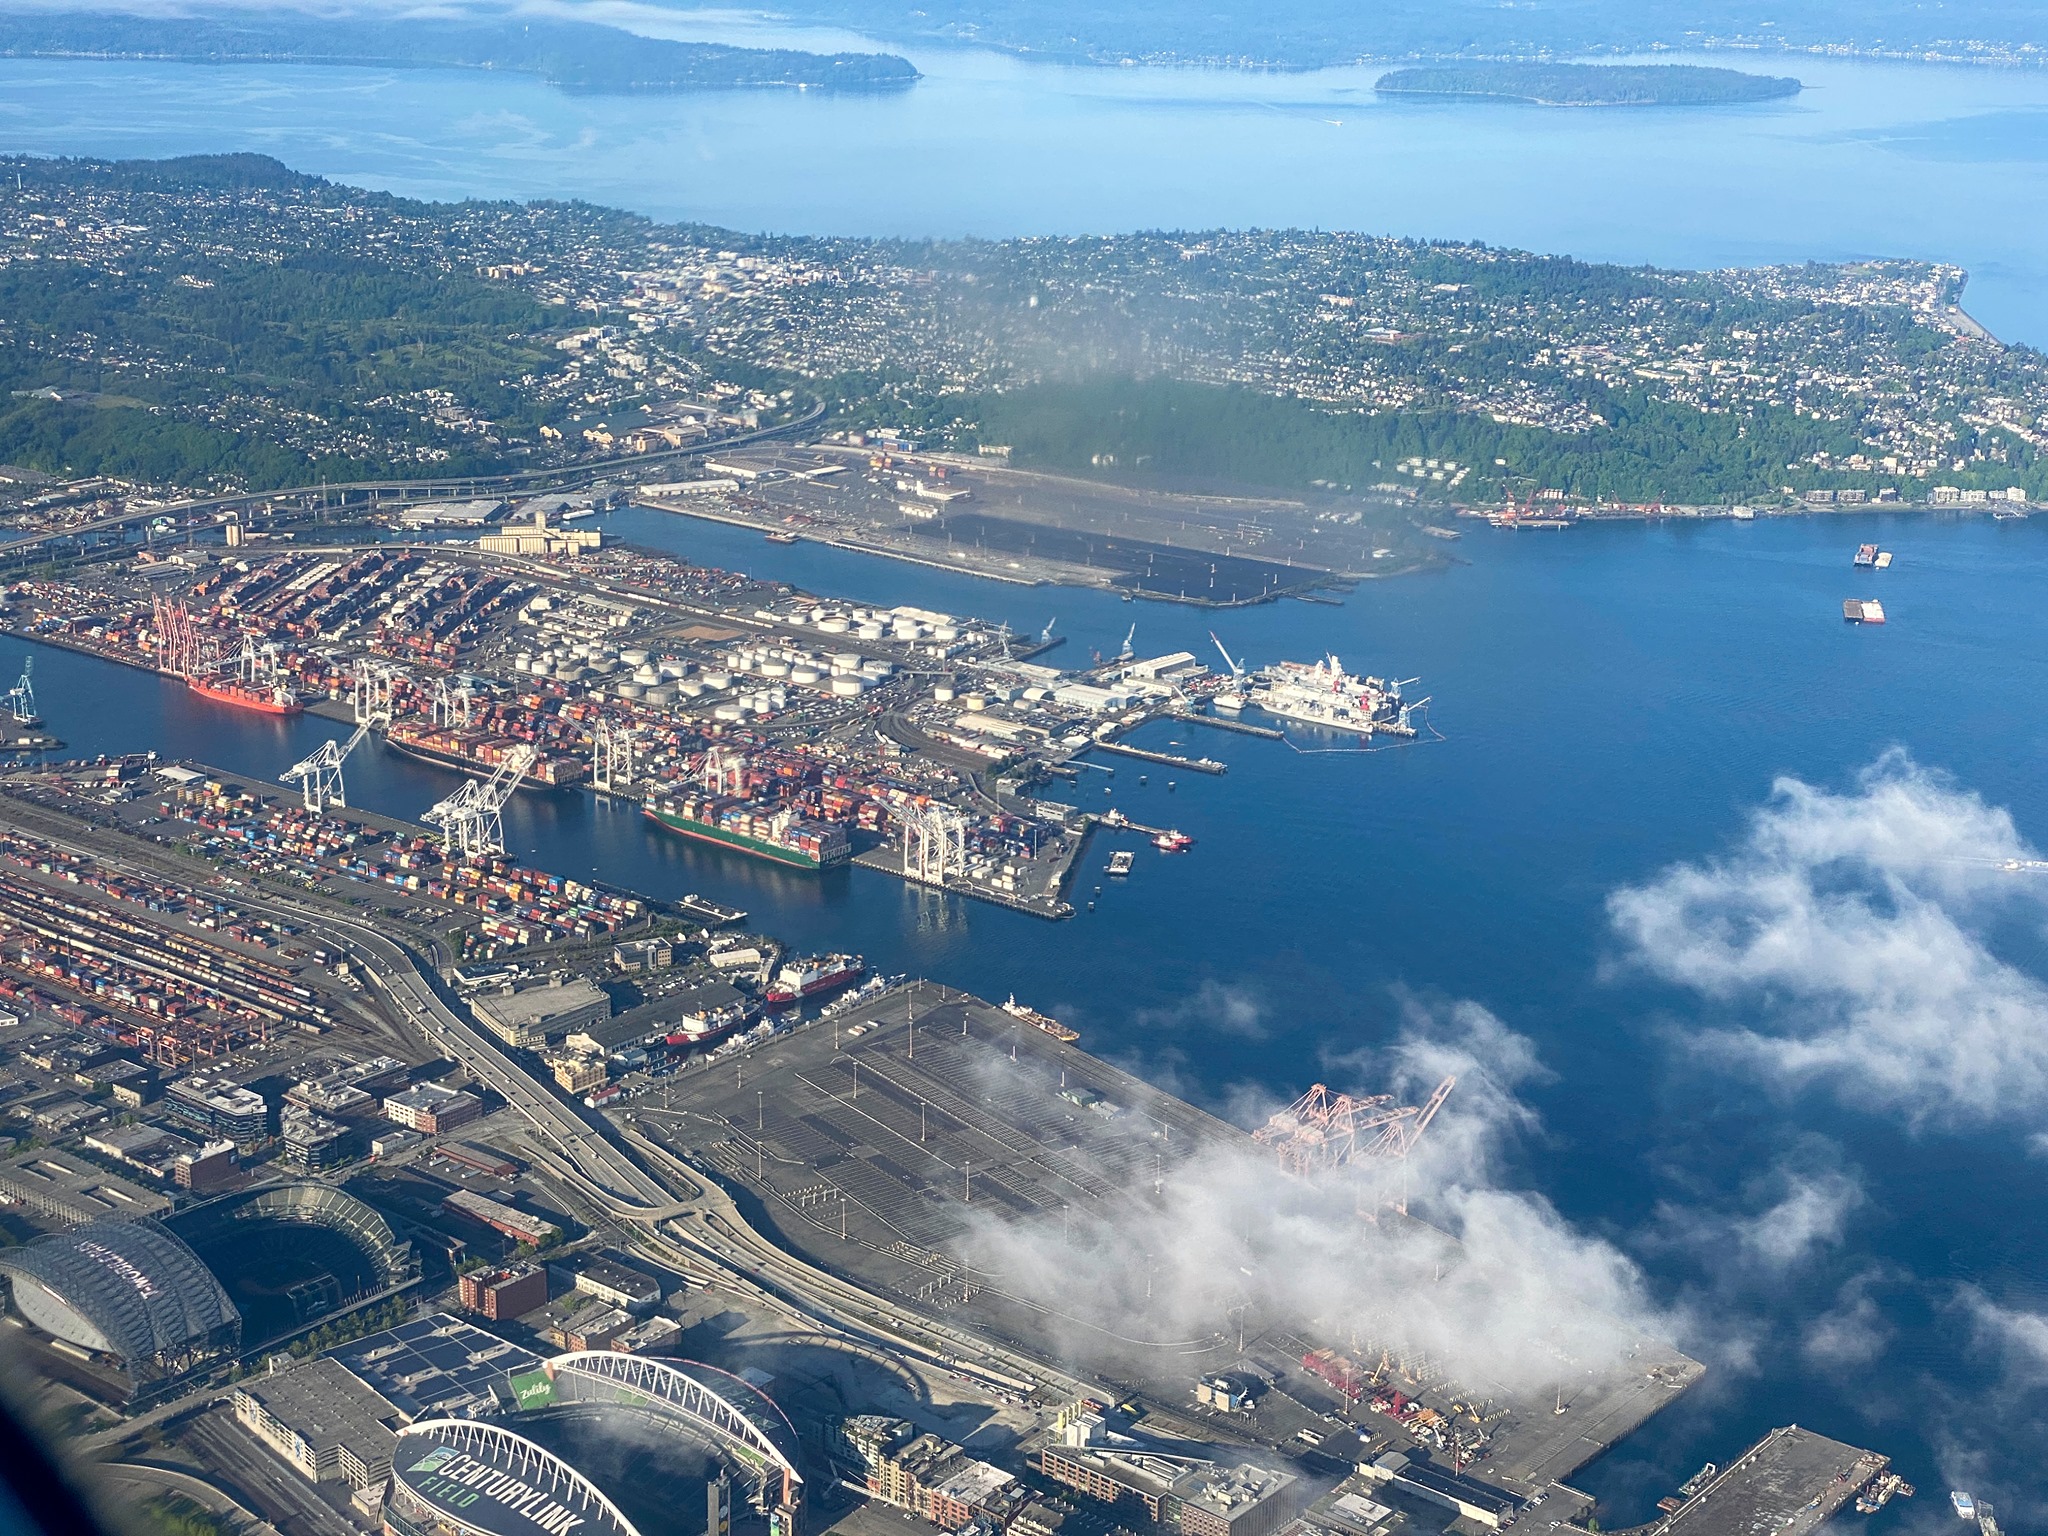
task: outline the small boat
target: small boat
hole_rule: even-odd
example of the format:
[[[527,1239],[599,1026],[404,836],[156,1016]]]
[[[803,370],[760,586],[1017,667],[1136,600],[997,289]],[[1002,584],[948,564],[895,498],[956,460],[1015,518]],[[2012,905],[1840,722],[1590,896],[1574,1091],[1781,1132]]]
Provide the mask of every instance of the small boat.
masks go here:
[[[771,531],[763,535],[768,542],[785,545],[793,545],[799,541],[796,534],[785,531]]]
[[[1193,838],[1177,830],[1167,830],[1156,835],[1153,839],[1154,847],[1165,853],[1183,853],[1193,846]]]
[[[1874,566],[1879,551],[1877,545],[1873,543],[1866,543],[1859,546],[1853,561],[1854,566],[1860,568],[1869,568]]]
[[[1118,850],[1112,854],[1106,868],[1106,873],[1112,876],[1126,876],[1131,873],[1135,862],[1135,855],[1127,850]]]
[[[1963,1491],[1951,1491],[1950,1498],[1958,1516],[1966,1520],[1974,1520],[1977,1516],[1976,1504],[1972,1495]]]

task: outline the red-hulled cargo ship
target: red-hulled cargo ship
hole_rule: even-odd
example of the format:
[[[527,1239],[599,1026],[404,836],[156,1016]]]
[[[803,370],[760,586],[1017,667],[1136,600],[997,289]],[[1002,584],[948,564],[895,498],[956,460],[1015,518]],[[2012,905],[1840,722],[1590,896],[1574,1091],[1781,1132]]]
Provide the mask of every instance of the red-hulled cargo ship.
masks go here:
[[[210,679],[188,678],[189,690],[213,701],[273,715],[288,716],[303,712],[305,705],[292,690],[281,686],[267,687],[251,684],[238,678],[223,677]]]
[[[836,954],[794,961],[783,966],[764,995],[764,1000],[770,1007],[787,1007],[801,1000],[850,983],[865,972],[864,958],[856,955]]]

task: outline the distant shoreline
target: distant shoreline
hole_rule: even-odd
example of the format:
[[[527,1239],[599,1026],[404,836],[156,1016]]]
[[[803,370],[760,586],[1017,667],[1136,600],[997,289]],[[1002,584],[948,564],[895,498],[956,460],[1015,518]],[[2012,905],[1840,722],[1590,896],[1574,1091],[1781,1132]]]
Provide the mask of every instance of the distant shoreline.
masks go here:
[[[467,21],[279,20],[258,14],[231,11],[213,17],[148,19],[99,13],[0,16],[0,58],[154,62],[194,65],[288,65],[396,69],[454,69],[530,76],[569,92],[628,94],[776,87],[841,92],[887,92],[907,89],[921,77],[909,60],[888,53],[822,53],[645,38],[609,26],[540,20],[519,25]]]

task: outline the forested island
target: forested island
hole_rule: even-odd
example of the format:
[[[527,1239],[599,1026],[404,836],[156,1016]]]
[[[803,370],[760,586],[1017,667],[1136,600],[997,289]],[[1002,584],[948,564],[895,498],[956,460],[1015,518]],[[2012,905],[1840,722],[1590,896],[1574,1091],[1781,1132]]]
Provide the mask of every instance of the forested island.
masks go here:
[[[166,60],[197,63],[280,63],[495,70],[535,75],[560,88],[597,92],[664,91],[771,86],[860,91],[903,89],[919,78],[915,68],[901,56],[747,48],[646,38],[607,26],[564,21],[376,20],[227,12],[207,17],[146,17],[91,12],[0,15],[0,56]]]
[[[1767,76],[1723,68],[1676,65],[1639,66],[1505,62],[1401,68],[1380,77],[1374,88],[1381,94],[1480,99],[1552,106],[1692,106],[1749,103],[1795,96],[1803,87],[1797,78]]]

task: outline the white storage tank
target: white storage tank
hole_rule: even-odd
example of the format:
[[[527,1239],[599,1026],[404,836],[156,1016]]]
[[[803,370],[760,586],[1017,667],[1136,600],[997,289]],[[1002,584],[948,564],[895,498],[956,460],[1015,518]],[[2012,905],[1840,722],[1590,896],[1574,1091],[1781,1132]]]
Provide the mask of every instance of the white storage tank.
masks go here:
[[[985,695],[977,693],[968,693],[961,702],[968,712],[979,713],[986,709],[988,701]]]
[[[760,668],[761,675],[765,678],[778,679],[787,678],[792,670],[787,662],[776,660],[763,662]]]
[[[661,679],[662,674],[657,668],[643,660],[636,665],[632,679],[643,686],[658,683]],[[627,659],[622,656],[622,661]]]
[[[790,674],[790,682],[801,685],[816,685],[821,679],[821,674],[815,666],[800,665],[792,668]]]
[[[646,688],[644,698],[648,704],[666,708],[675,702],[678,693],[674,685],[660,684]]]
[[[857,653],[850,652],[835,653],[830,659],[834,671],[856,671],[859,667],[863,658]]]
[[[645,692],[643,685],[630,681],[616,684],[613,691],[617,697],[623,700],[637,700],[643,697]]]
[[[950,685],[936,685],[933,690],[933,697],[936,702],[944,703],[953,701],[956,696],[956,690]]]
[[[728,703],[717,705],[713,712],[714,719],[728,723],[740,721],[744,718],[746,711],[741,705]]]
[[[838,697],[857,697],[863,690],[865,685],[858,676],[847,675],[833,677],[830,686],[832,694]]]
[[[705,685],[695,681],[686,681],[677,685],[677,691],[680,695],[693,699],[701,697],[706,691]]]
[[[945,624],[935,625],[932,631],[932,639],[943,642],[951,642],[959,639],[959,631],[956,625]]]
[[[879,622],[869,621],[861,624],[857,632],[859,637],[864,640],[880,640],[884,634],[884,628]]]
[[[838,616],[828,616],[820,621],[818,627],[822,632],[830,634],[843,634],[848,633],[851,626],[846,618]]]
[[[705,671],[700,678],[705,687],[714,690],[723,690],[731,686],[733,679],[731,673],[721,670]]]
[[[637,667],[647,664],[650,660],[650,653],[643,648],[625,648],[619,651],[619,659],[625,664]]]

